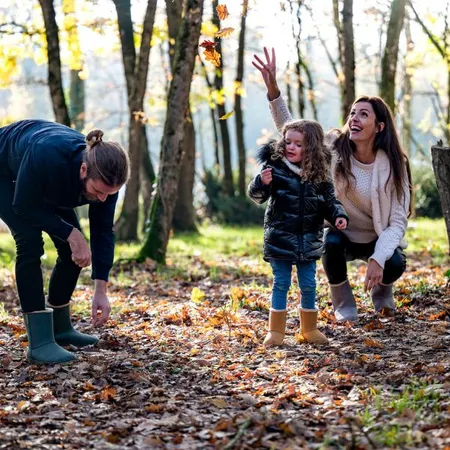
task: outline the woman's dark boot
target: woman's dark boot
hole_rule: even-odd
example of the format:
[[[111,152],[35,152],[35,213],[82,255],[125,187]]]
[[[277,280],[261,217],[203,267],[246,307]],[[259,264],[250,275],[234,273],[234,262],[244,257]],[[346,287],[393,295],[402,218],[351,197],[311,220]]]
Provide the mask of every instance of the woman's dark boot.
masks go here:
[[[334,309],[334,313],[337,321],[342,322],[349,321],[354,322],[358,320],[357,309],[355,299],[353,295],[351,287],[347,279],[346,281],[340,284],[336,285],[330,285],[331,297]]]
[[[384,315],[389,316],[393,316],[395,313],[395,307],[393,295],[393,284],[387,285],[379,284],[372,288],[371,293],[373,304],[376,311]]]

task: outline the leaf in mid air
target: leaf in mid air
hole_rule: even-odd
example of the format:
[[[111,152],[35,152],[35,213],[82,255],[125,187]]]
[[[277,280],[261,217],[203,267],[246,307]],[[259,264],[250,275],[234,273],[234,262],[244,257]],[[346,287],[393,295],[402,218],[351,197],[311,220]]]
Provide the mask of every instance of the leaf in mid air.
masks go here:
[[[222,4],[217,6],[216,10],[220,20],[224,20],[228,17],[229,13],[226,5],[224,4]]]
[[[216,67],[220,67],[221,63],[220,58],[221,60],[221,55],[213,48],[206,48],[204,52],[204,54],[206,61],[211,61]]]
[[[231,111],[227,113],[220,117],[219,120],[225,120],[232,116],[234,113],[234,111]]]
[[[230,27],[228,27],[220,30],[214,34],[214,37],[219,38],[225,38],[229,36],[234,32],[234,28]]]
[[[216,45],[214,41],[204,40],[199,46],[204,48],[208,50],[213,49],[214,49]]]

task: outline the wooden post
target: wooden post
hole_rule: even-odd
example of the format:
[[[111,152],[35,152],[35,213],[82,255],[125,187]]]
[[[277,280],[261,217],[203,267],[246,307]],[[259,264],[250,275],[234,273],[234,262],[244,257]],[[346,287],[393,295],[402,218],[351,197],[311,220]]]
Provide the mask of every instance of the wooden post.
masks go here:
[[[449,255],[450,253],[450,147],[444,147],[441,140],[437,144],[431,147],[432,159],[433,168],[441,201],[442,209],[445,220],[449,245]]]

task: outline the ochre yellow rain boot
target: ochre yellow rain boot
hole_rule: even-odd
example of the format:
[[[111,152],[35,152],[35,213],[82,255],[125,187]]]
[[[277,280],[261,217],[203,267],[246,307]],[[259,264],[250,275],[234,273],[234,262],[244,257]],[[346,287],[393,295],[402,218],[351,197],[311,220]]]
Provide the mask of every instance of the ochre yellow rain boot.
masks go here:
[[[278,346],[282,344],[284,339],[285,333],[286,322],[287,310],[276,310],[270,309],[269,318],[269,330],[267,335],[264,340],[263,344],[267,346]]]
[[[317,328],[317,323],[318,309],[309,309],[299,308],[299,313],[301,330],[301,334],[306,341],[310,343],[321,344],[327,344],[328,340],[325,335],[320,332]]]

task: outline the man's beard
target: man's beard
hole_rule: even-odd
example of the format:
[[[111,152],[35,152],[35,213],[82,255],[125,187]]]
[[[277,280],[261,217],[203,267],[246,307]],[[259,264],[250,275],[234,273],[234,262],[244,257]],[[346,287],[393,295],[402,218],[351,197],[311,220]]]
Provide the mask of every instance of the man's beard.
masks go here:
[[[87,192],[87,188],[86,187],[88,179],[87,177],[80,179],[81,183],[81,191],[83,196],[90,202],[97,202],[99,201],[97,197]]]

